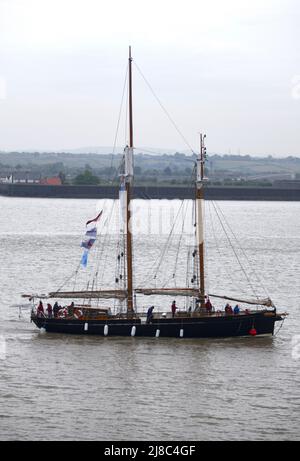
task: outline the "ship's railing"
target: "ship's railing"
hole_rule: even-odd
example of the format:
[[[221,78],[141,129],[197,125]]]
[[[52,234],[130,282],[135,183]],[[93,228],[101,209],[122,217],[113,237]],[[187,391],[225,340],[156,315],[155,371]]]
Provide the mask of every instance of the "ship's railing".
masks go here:
[[[262,310],[250,310],[244,309],[246,310],[242,310],[238,313],[227,313],[224,311],[218,310],[220,311],[212,312],[190,312],[186,311],[176,312],[174,317],[176,318],[187,317],[193,318],[204,317],[226,317],[233,316],[231,317],[245,316],[251,314],[255,314],[263,312],[266,312],[266,309]],[[153,319],[165,318],[168,319],[174,318],[173,317],[172,313],[160,312],[156,312],[158,313],[153,314]]]
[[[31,318],[45,318],[68,319],[107,319],[111,317],[128,319],[129,317],[133,319],[138,318],[147,319],[147,312],[149,307],[141,307],[129,315],[126,311],[122,312],[118,312],[113,309],[105,308],[94,308],[90,306],[77,305],[73,307],[68,306],[64,307],[60,307],[59,311],[55,313],[52,312],[48,313],[46,308],[44,306],[44,312],[39,312],[37,307],[33,307],[31,313]],[[196,318],[200,317],[241,316],[263,312],[273,312],[273,309],[269,310],[265,308],[249,309],[240,308],[240,312],[236,313],[232,312],[228,313],[221,309],[214,309],[208,312],[206,309],[194,310],[185,310],[177,309],[175,315],[176,318],[185,317]],[[154,310],[152,314],[152,319],[169,319],[173,318],[172,311]]]
[[[71,319],[78,320],[83,319],[85,320],[108,319],[113,316],[115,318],[121,318],[128,319],[128,313],[114,313],[111,309],[107,308],[94,308],[91,306],[85,306],[76,305],[73,307],[68,306],[62,307],[56,312],[50,311],[50,314],[45,307],[43,312],[39,311],[37,307],[34,306],[31,311],[31,318],[39,318],[52,319],[54,318],[58,320],[61,319]],[[140,317],[137,313],[133,312],[129,317],[133,319]]]

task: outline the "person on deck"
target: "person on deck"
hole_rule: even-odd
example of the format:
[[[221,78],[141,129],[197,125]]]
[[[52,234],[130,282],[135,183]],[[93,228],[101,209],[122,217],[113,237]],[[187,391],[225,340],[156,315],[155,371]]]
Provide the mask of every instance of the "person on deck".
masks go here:
[[[171,306],[172,315],[173,319],[175,316],[177,307],[176,304],[175,300],[174,300]]]
[[[68,315],[71,316],[72,316],[74,312],[74,306],[75,308],[74,303],[73,301],[67,308],[68,312]]]
[[[233,310],[230,304],[228,302],[225,307],[225,314],[233,314]]]
[[[237,315],[240,313],[240,309],[238,305],[237,304],[234,308],[234,314]]]
[[[151,323],[153,316],[153,314],[154,306],[153,306],[149,307],[149,308],[147,312],[147,318],[146,322],[147,324]]]
[[[56,301],[53,307],[53,312],[54,318],[57,318],[58,316],[58,312],[60,308],[57,302]]]
[[[37,309],[37,317],[42,318],[40,317],[45,317],[43,304],[42,301],[40,301],[38,306]]]
[[[205,307],[207,312],[210,313],[212,312],[213,308],[213,307],[209,298],[208,296],[207,299],[205,303]]]
[[[52,306],[49,302],[47,305],[47,312],[48,318],[52,318],[53,316],[53,311]]]

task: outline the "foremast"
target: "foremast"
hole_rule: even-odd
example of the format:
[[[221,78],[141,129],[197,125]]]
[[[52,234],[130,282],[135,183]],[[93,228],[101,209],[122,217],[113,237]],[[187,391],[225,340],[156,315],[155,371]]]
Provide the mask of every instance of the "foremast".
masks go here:
[[[129,105],[128,103],[129,115],[129,144],[125,149],[125,177],[126,199],[126,250],[127,272],[127,313],[132,313],[134,308],[133,303],[133,266],[132,243],[131,213],[131,200],[133,180],[134,173],[133,168],[133,118],[132,85],[132,64],[131,47],[129,47],[129,70],[128,91]]]
[[[206,135],[200,134],[200,153],[197,160],[196,181],[196,241],[199,264],[199,298],[201,303],[201,307],[204,307],[205,301],[205,264],[204,241],[204,167],[206,155],[206,151],[205,142]]]

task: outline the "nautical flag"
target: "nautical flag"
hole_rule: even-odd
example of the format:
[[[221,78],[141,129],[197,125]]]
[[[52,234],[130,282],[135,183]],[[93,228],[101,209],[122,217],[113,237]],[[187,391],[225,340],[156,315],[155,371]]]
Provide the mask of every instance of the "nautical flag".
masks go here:
[[[86,268],[87,267],[88,257],[88,251],[86,248],[86,251],[85,249],[81,259],[81,265]]]
[[[97,228],[95,227],[89,230],[87,230],[85,235],[96,239],[97,233]]]
[[[91,247],[92,249],[93,244],[94,244],[96,239],[94,238],[90,238],[90,239],[82,241],[81,246],[82,247],[89,250]]]
[[[93,222],[97,222],[100,218],[103,212],[103,210],[101,210],[101,211],[96,218],[95,218],[91,220],[87,221],[86,226],[89,226],[87,225]]]
[[[89,249],[90,250],[94,244],[96,240],[97,234],[97,229],[96,224],[93,228],[89,229],[86,230],[85,237],[81,243],[81,247],[85,249],[84,250],[81,260],[81,264],[85,269],[87,266]],[[103,210],[101,210],[97,217],[87,222],[86,225],[87,226],[92,223],[96,223],[100,218],[103,212]]]

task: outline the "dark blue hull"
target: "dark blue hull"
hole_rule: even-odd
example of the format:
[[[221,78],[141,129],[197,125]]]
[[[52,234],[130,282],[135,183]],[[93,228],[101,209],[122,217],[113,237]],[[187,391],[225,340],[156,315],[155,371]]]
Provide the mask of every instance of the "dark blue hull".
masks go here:
[[[247,315],[225,316],[187,317],[166,319],[162,318],[153,320],[151,324],[142,323],[140,319],[123,319],[115,318],[104,320],[94,320],[52,319],[32,317],[32,320],[38,328],[43,328],[48,332],[55,333],[112,336],[163,337],[202,338],[210,338],[227,337],[248,336],[252,334],[249,332],[255,330],[255,335],[273,335],[275,322],[283,320],[281,316],[274,313],[261,312]]]

